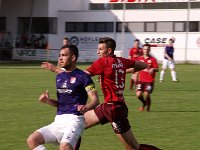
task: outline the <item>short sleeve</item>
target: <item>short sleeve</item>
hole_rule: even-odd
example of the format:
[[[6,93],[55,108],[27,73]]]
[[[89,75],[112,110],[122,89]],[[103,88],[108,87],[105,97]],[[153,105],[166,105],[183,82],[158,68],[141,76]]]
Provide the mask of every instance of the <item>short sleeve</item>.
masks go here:
[[[101,59],[96,60],[98,61],[93,62],[93,63],[90,67],[86,69],[89,73],[90,71],[90,73],[92,76],[96,75],[100,75],[103,71],[103,67],[101,61]]]
[[[135,64],[135,61],[133,60],[128,59],[124,59],[125,63],[126,69],[133,68]]]
[[[83,80],[82,80],[85,88],[86,87],[89,85],[94,85],[94,83],[90,76],[89,75],[85,73],[83,76]]]

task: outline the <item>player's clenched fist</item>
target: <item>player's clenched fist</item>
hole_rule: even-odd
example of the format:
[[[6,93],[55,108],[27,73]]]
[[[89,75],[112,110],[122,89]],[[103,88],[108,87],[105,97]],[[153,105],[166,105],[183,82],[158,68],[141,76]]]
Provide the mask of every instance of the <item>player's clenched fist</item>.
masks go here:
[[[47,102],[49,98],[49,93],[47,89],[45,92],[40,95],[39,100],[40,102],[45,103]]]

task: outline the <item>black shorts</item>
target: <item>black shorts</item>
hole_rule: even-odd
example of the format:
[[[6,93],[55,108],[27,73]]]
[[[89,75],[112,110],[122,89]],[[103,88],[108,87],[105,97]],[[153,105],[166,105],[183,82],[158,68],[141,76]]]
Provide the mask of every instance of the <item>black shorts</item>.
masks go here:
[[[114,131],[118,134],[120,133],[124,133],[128,131],[131,127],[128,120],[128,109],[125,103],[123,102],[112,102],[108,103],[104,103],[100,105],[94,109],[95,112],[102,125],[106,123],[110,122]]]

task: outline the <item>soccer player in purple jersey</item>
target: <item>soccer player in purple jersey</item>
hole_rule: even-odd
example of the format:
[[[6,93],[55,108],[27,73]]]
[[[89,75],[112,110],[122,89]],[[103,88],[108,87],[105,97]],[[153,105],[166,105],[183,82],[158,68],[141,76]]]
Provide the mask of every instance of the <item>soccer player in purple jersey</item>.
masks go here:
[[[75,149],[76,144],[83,131],[85,127],[85,121],[83,115],[86,111],[90,110],[97,106],[99,103],[98,95],[93,82],[91,78],[83,71],[77,68],[76,67],[76,63],[78,56],[78,48],[73,45],[66,45],[61,48],[59,56],[59,66],[63,68],[64,71],[58,74],[56,78],[57,96],[58,100],[50,99],[48,91],[46,91],[40,95],[39,100],[41,102],[47,104],[51,106],[57,107],[57,114],[55,118],[54,122],[37,130],[30,135],[27,140],[28,145],[30,150],[47,150],[42,144],[49,143],[60,143],[59,150],[71,150]],[[91,100],[87,103],[88,96]]]
[[[160,82],[163,82],[165,72],[168,66],[170,68],[171,72],[172,81],[174,82],[178,82],[176,75],[175,67],[174,54],[174,48],[173,44],[175,39],[174,38],[170,38],[172,39],[169,39],[169,44],[165,47],[164,56],[164,57],[162,65],[162,69],[160,73]]]

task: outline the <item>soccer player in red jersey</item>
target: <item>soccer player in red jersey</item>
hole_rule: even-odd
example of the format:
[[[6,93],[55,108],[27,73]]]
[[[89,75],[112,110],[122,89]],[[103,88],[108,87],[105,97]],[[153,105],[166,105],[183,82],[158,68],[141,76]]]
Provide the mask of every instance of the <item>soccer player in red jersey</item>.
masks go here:
[[[86,129],[99,124],[104,124],[110,122],[114,131],[127,150],[142,150],[145,148],[147,149],[150,145],[143,144],[139,145],[132,132],[131,127],[128,120],[128,109],[124,99],[124,95],[123,94],[125,86],[126,69],[130,68],[134,68],[134,71],[139,71],[144,69],[148,66],[146,64],[140,61],[136,61],[114,56],[114,52],[116,45],[115,41],[112,38],[106,37],[99,40],[99,43],[97,53],[99,55],[99,59],[94,62],[86,71],[91,76],[97,75],[101,76],[100,80],[101,86],[104,96],[104,102],[95,108],[84,113],[84,116],[86,124]],[[49,63],[43,63],[42,66],[44,68],[58,73],[61,70]]]
[[[135,39],[137,40],[134,40],[133,46],[130,50],[129,53],[129,57],[127,57],[131,60],[137,60],[139,56],[140,56],[144,53],[143,52],[142,48],[139,47],[140,43],[139,39]],[[135,87],[137,80],[138,72],[136,72],[132,73],[132,76],[131,76],[129,89],[132,90],[133,88],[133,84]]]
[[[116,134],[121,141],[127,149],[134,149],[139,150],[139,145],[134,136],[131,130],[131,127],[128,120],[128,109],[125,102],[123,93],[124,91],[125,85],[126,69],[133,68],[137,71],[147,68],[146,64],[138,61],[137,62],[132,60],[114,56],[114,52],[116,45],[115,41],[111,38],[104,38],[100,39],[98,47],[97,54],[99,55],[99,59],[92,64],[86,71],[86,72],[92,76],[97,75],[101,75],[100,80],[101,86],[104,96],[104,102],[93,110],[86,112],[84,115],[86,122],[86,127],[88,128],[100,123],[103,124],[110,122]]]
[[[153,91],[154,85],[155,75],[157,71],[158,73],[158,64],[156,59],[150,55],[150,45],[148,44],[144,44],[143,47],[143,56],[139,57],[138,60],[139,60],[146,63],[148,66],[147,68],[141,71],[139,71],[138,78],[138,82],[136,86],[136,94],[138,98],[142,103],[143,104],[141,108],[140,107],[140,111],[142,111],[146,108],[147,111],[150,111],[151,99],[150,95]]]

